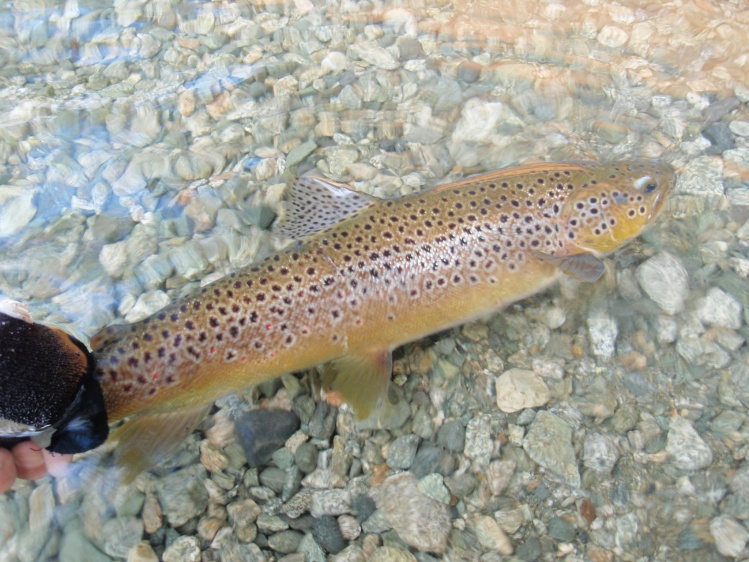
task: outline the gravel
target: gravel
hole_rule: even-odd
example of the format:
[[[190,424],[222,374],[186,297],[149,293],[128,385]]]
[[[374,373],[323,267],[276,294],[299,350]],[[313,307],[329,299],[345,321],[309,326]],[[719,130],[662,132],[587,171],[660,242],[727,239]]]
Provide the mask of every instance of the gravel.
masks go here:
[[[36,320],[54,323],[85,340],[105,325],[142,319],[176,297],[274,252],[289,242],[267,232],[281,206],[283,185],[294,174],[312,172],[382,197],[410,193],[476,172],[540,160],[655,158],[673,162],[680,175],[663,220],[627,248],[608,258],[608,273],[594,286],[570,280],[485,319],[396,350],[390,399],[365,422],[319,399],[319,376],[313,370],[220,399],[212,415],[173,457],[129,486],[116,486],[103,451],[78,459],[68,477],[18,483],[0,498],[0,560],[286,560],[547,560],[746,559],[749,540],[747,433],[749,416],[749,195],[749,89],[745,85],[746,14],[737,3],[684,2],[677,10],[634,2],[528,3],[508,14],[506,3],[440,3],[427,7],[379,3],[372,14],[352,2],[201,2],[125,0],[106,4],[38,1],[9,3],[0,13],[6,48],[0,51],[0,297],[26,301]]]

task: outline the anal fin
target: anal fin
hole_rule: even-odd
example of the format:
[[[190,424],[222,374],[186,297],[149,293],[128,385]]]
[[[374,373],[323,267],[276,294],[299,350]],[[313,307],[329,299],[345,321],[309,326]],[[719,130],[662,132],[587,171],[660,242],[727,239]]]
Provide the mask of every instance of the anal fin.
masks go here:
[[[118,441],[115,457],[116,463],[124,469],[123,479],[125,483],[129,483],[142,472],[154,466],[169,456],[206,416],[212,404],[204,404],[174,412],[156,413],[145,413],[129,419],[111,435],[111,440]]]
[[[390,349],[373,349],[359,352],[341,357],[330,362],[325,368],[323,376],[323,383],[326,388],[341,394],[345,402],[351,406],[358,419],[365,419],[371,414],[378,402],[386,393],[390,379],[392,368],[392,355]]]

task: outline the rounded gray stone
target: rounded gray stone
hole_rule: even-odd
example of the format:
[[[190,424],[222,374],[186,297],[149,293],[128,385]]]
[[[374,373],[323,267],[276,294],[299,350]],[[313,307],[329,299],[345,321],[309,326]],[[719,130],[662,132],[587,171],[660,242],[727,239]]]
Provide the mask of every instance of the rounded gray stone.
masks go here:
[[[437,443],[449,451],[457,452],[463,450],[465,443],[465,427],[459,419],[446,421],[438,432],[437,439]]]
[[[387,460],[387,464],[390,468],[397,469],[408,469],[412,464],[416,454],[420,439],[417,435],[405,435],[395,439],[389,446]]]
[[[555,414],[542,410],[537,413],[522,446],[533,461],[560,477],[568,484],[574,487],[579,487],[581,483],[575,452],[572,443],[572,428]]]
[[[637,269],[636,278],[643,291],[665,312],[672,315],[681,312],[684,308],[685,302],[688,296],[688,274],[680,259],[666,252],[661,252],[645,262]]]

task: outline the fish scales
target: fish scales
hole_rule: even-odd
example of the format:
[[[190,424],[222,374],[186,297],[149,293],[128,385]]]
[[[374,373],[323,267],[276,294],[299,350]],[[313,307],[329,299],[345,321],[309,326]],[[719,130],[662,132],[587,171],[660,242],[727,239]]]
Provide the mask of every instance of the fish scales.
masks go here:
[[[490,173],[393,200],[366,199],[344,210],[347,216],[313,233],[290,248],[202,288],[136,324],[108,329],[92,339],[100,380],[111,421],[142,412],[168,412],[176,408],[212,402],[220,396],[282,374],[353,355],[363,358],[364,368],[389,372],[390,351],[399,345],[492,312],[548,286],[564,272],[583,279],[600,276],[598,258],[636,235],[657,215],[672,184],[673,171],[667,165],[632,163],[541,164]],[[298,203],[293,220],[315,216],[315,196]]]

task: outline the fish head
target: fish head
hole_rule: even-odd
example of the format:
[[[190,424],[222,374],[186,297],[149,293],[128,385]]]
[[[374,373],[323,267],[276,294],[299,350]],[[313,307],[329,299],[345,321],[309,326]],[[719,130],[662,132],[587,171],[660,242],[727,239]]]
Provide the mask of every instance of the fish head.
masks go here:
[[[31,317],[21,305],[12,301],[0,301],[0,446],[7,447],[24,440],[32,440],[40,446],[56,453],[77,453],[92,449],[104,442],[108,433],[107,415],[101,390],[94,376],[94,359],[83,343],[58,328],[34,322]]]
[[[630,161],[605,164],[584,165],[586,172],[581,174],[566,197],[559,216],[561,229],[568,254],[580,253],[580,251],[604,254],[611,252],[640,234],[660,213],[669,194],[673,189],[675,177],[673,167],[664,163]]]

